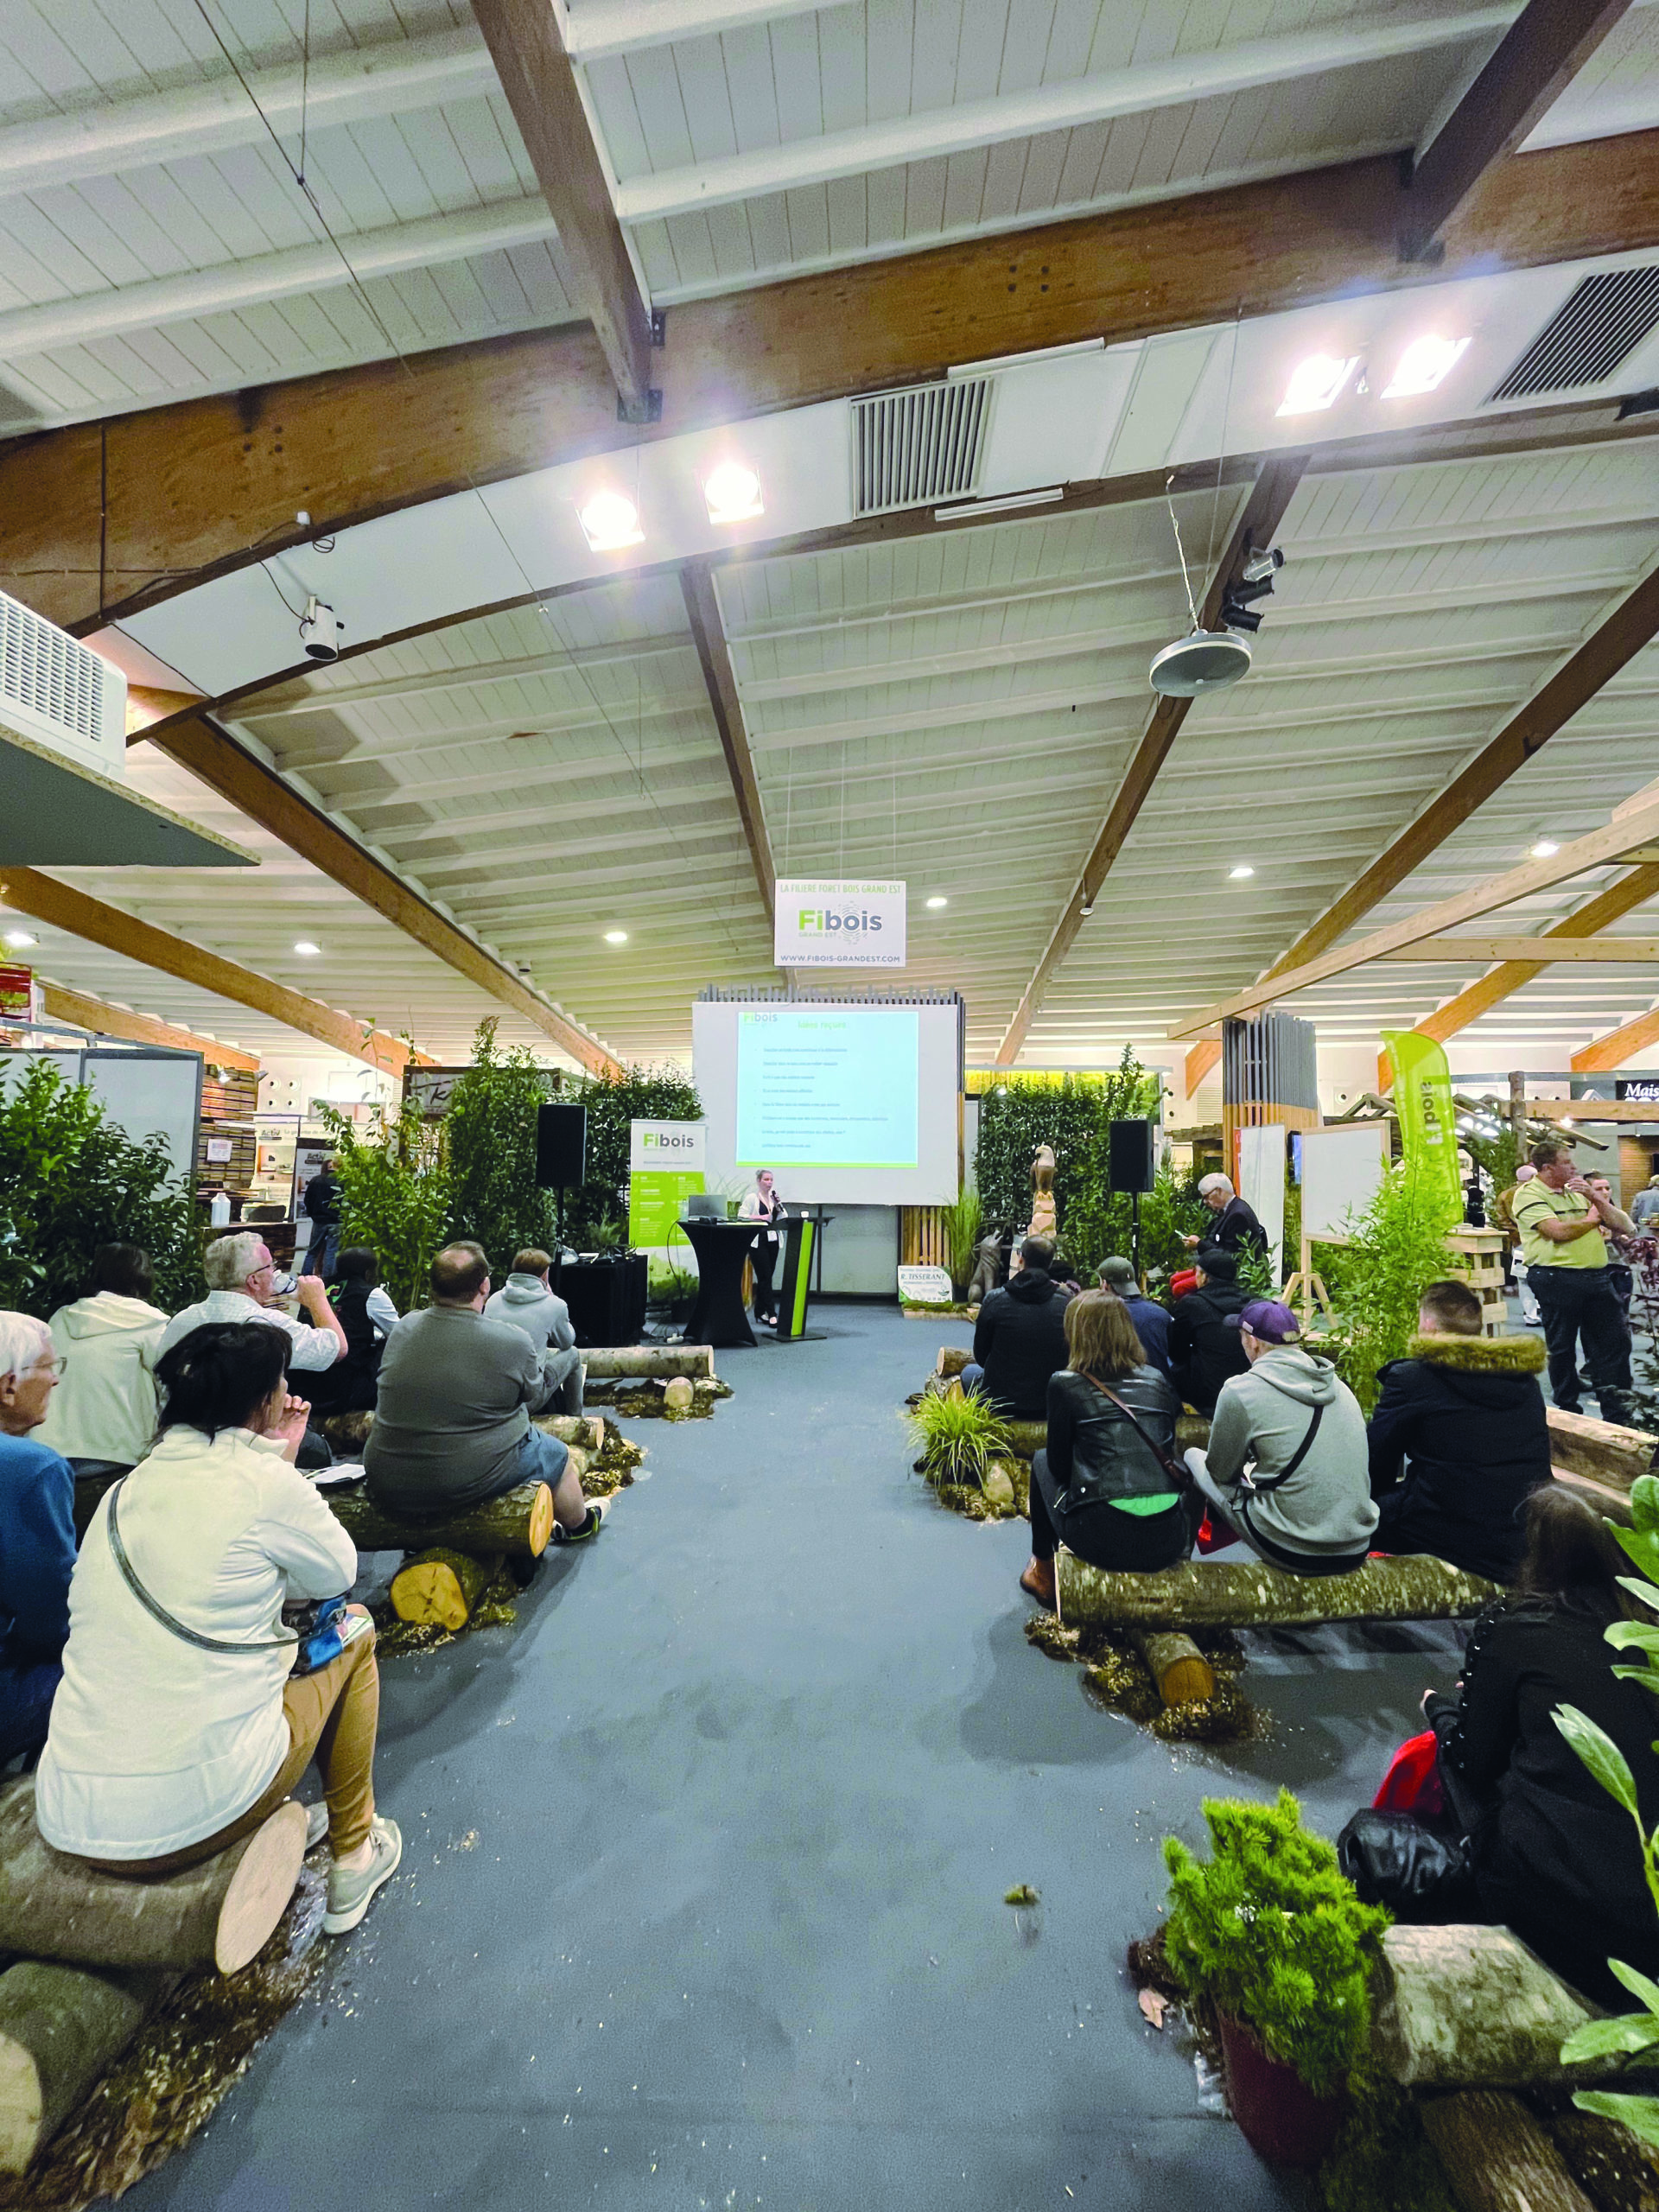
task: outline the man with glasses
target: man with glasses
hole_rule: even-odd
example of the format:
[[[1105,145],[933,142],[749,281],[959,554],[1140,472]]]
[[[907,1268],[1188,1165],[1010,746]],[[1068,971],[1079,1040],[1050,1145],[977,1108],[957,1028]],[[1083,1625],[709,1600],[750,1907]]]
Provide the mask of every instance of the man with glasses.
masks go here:
[[[0,1763],[37,1754],[45,1741],[51,1707],[62,1674],[61,1654],[68,1634],[68,1591],[76,1551],[73,1522],[74,1477],[66,1459],[29,1436],[42,1422],[60,1370],[48,1326],[34,1316],[0,1311]]]
[[[289,1316],[277,1303],[275,1266],[269,1249],[257,1232],[243,1230],[219,1238],[207,1245],[202,1264],[210,1295],[175,1314],[162,1338],[156,1362],[194,1330],[207,1323],[264,1323],[285,1331],[290,1340],[288,1364],[290,1373],[320,1372],[330,1367],[348,1351],[344,1327],[329,1303],[324,1282],[317,1275],[301,1276],[295,1287],[300,1304],[310,1323]]]

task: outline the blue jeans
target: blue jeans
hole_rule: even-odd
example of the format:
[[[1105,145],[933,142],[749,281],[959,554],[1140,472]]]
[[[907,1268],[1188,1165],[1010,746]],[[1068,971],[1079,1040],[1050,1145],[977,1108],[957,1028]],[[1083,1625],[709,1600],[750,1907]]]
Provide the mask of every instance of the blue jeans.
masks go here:
[[[982,1389],[984,1376],[983,1367],[976,1363],[969,1362],[961,1370],[958,1379],[964,1393]]]

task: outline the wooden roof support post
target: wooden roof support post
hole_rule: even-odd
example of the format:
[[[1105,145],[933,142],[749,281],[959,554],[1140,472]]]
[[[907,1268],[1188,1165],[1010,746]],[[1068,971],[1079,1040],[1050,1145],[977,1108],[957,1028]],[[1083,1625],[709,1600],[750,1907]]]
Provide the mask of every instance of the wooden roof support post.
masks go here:
[[[474,0],[474,10],[555,221],[565,260],[572,273],[579,307],[589,318],[617,388],[623,418],[642,423],[652,416],[651,318],[611,198],[610,186],[592,135],[552,0]]]
[[[527,1019],[592,1073],[620,1072],[620,1065],[598,1041],[442,913],[267,765],[240,746],[203,715],[148,730],[144,737],[359,899],[499,1002]]]
[[[703,559],[686,563],[680,570],[680,582],[688,618],[761,897],[769,923],[774,918],[776,875],[736,682],[723,629],[710,564]]]
[[[1199,1087],[1221,1060],[1224,1043],[1220,1038],[1201,1039],[1191,1048],[1185,1057],[1184,1077],[1187,1097],[1192,1099]]]
[[[1128,836],[1193,702],[1190,699],[1158,696],[1152,709],[1141,740],[1122,781],[1073,893],[1022,996],[995,1056],[995,1065],[1008,1066],[1015,1061],[1050,981],[1076,939],[1084,918]],[[1270,460],[1262,466],[1244,508],[1217,561],[1200,609],[1200,626],[1209,631],[1218,626],[1224,593],[1234,582],[1249,547],[1266,548],[1276,535],[1310,457],[1306,452],[1294,452]]]
[[[1659,1007],[1599,1039],[1573,1055],[1570,1063],[1572,1072],[1584,1074],[1605,1072],[1625,1065],[1659,1040]]]
[[[261,1063],[258,1056],[152,1016],[145,1015],[42,979],[41,984],[41,1010],[46,1021],[61,1021],[105,1037],[199,1053],[211,1065],[257,1074]]]
[[[1438,233],[1472,192],[1487,169],[1517,148],[1624,14],[1631,0],[1529,0],[1433,140],[1410,168],[1400,232],[1400,253],[1405,261],[1438,261]]]
[[[426,1054],[411,1053],[402,1040],[121,910],[31,868],[0,868],[0,905],[251,1009],[385,1072],[399,1076],[412,1057],[416,1065],[433,1065]]]

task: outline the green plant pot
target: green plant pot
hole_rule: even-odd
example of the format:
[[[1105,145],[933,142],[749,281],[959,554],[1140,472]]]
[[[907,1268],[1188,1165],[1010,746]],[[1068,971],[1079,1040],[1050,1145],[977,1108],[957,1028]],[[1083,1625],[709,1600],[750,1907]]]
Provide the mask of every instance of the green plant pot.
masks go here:
[[[1247,2024],[1217,2008],[1224,2057],[1228,2100],[1233,2117],[1256,2154],[1269,2163],[1310,2171],[1319,2166],[1331,2152],[1349,2107],[1345,2092],[1321,2098],[1310,2090],[1290,2065],[1269,2056]]]

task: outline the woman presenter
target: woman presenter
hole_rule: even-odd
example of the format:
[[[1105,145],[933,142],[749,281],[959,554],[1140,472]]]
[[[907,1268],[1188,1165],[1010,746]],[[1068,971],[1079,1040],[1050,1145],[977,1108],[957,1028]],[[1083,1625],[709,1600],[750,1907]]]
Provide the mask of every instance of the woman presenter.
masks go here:
[[[754,1190],[745,1196],[740,1211],[741,1219],[760,1221],[767,1225],[755,1241],[752,1252],[753,1315],[756,1321],[775,1326],[777,1317],[773,1277],[780,1237],[776,1224],[785,1217],[785,1207],[775,1190],[772,1171],[764,1168],[757,1172]]]

